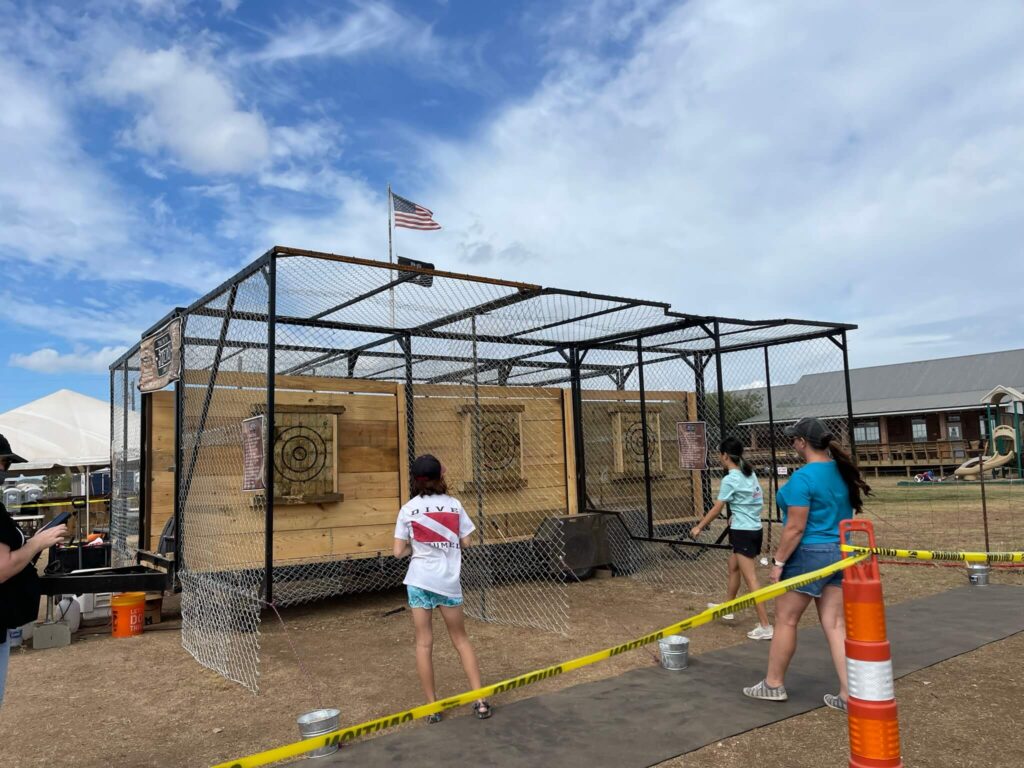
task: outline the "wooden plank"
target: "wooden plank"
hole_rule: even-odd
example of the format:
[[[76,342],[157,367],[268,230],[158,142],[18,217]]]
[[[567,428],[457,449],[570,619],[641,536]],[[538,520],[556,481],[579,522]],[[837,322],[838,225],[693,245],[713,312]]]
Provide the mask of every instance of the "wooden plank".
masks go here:
[[[399,499],[401,486],[400,473],[396,472],[348,472],[342,471],[338,477],[338,491],[344,494],[346,502],[372,498],[384,498]]]
[[[562,389],[558,388],[515,387],[492,385],[480,385],[478,389],[480,397],[497,397],[514,400],[518,398],[529,399],[536,399],[540,397],[560,398]],[[413,388],[413,397],[460,398],[467,398],[472,401],[473,395],[472,388],[467,385],[421,384],[415,384]]]
[[[396,445],[389,446],[361,446],[339,447],[338,464],[344,472],[399,472],[399,464]]]
[[[634,401],[639,402],[639,392],[627,390],[582,390],[583,400],[610,401]],[[645,398],[648,403],[665,400],[670,401],[685,401],[689,393],[682,391],[664,391],[652,390],[645,392]]]
[[[571,390],[563,390],[562,395],[563,427],[563,438],[564,472],[567,507],[567,514],[574,515],[578,513],[578,505],[576,481],[576,464],[574,423]]]
[[[385,447],[397,449],[399,444],[399,423],[393,419],[391,420],[372,420],[343,422],[338,437],[338,449],[359,446]]]
[[[340,406],[345,407],[345,412],[339,415],[339,420],[393,420],[395,416],[394,398],[383,395],[358,394],[354,395],[325,392],[315,392],[291,390],[276,391],[275,398],[276,404],[292,406],[322,405],[327,407]],[[242,391],[230,389],[217,389],[212,400],[211,416],[217,416],[215,423],[231,424],[252,414],[254,409],[263,405],[262,400],[254,395],[253,391]]]
[[[331,392],[370,393],[395,394],[400,385],[393,382],[305,375],[301,376],[290,376],[278,375],[275,379],[275,390],[301,390]],[[242,387],[266,390],[266,376],[262,374],[222,370],[217,374],[217,386]],[[184,371],[183,380],[187,385],[206,385],[209,380],[209,371],[192,369]]]
[[[397,458],[399,475],[398,480],[398,493],[399,499],[402,504],[409,500],[411,490],[409,473],[410,465],[408,458],[409,443],[408,438],[408,418],[407,403],[405,387],[399,387],[396,391],[396,418],[398,429],[398,435]]]

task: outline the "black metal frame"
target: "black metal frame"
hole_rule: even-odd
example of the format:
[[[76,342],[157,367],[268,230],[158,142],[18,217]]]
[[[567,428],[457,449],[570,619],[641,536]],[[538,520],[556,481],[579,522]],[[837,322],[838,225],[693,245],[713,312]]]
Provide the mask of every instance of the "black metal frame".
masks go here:
[[[176,383],[175,560],[181,567],[181,510],[188,497],[196,458],[225,346],[266,350],[266,423],[268,444],[273,444],[276,376],[301,373],[346,361],[348,377],[392,381],[403,384],[409,423],[408,462],[415,458],[413,386],[417,383],[457,382],[480,385],[480,374],[493,372],[499,385],[521,377],[534,377],[525,387],[569,385],[572,397],[577,505],[579,512],[595,511],[586,494],[586,456],[582,414],[584,381],[607,376],[620,390],[634,370],[638,372],[644,455],[646,532],[628,531],[631,539],[705,548],[724,548],[728,545],[669,540],[656,536],[648,446],[645,367],[680,358],[693,370],[697,399],[706,402],[705,373],[713,358],[715,366],[719,434],[724,434],[725,414],[722,357],[725,353],[764,348],[766,376],[770,377],[767,352],[770,347],[822,338],[830,339],[842,349],[851,446],[853,442],[852,399],[850,395],[847,334],[855,325],[788,319],[754,321],[673,312],[666,303],[550,288],[429,269],[277,246],[186,308],[177,308],[152,327],[144,336],[176,316],[198,315],[223,319],[217,339],[186,335],[182,344],[213,346],[214,354],[190,463],[182,469],[181,423],[182,385]],[[422,277],[485,283],[509,293],[409,327],[380,326],[327,318],[368,299]],[[317,259],[382,271],[383,281],[355,297],[300,317],[278,314],[277,296],[279,259]],[[476,317],[551,295],[612,304],[554,320],[541,317],[535,324],[501,336],[475,333]],[[373,334],[379,337],[347,349],[325,346],[277,343],[279,325]],[[579,335],[590,328],[585,322],[644,307],[663,312],[664,322],[638,324],[610,332]],[[273,603],[273,552],[274,514],[272,461],[267,461],[263,600]],[[269,288],[267,313],[235,310],[234,302],[240,284],[262,269]],[[414,337],[473,343],[474,355],[413,354]],[[231,320],[266,323],[267,343],[228,339]],[[477,343],[529,348],[520,354],[477,358]],[[395,363],[362,377],[355,377],[357,361],[364,356]],[[622,353],[622,365],[584,362],[591,350]],[[276,350],[315,355],[278,372]],[[419,367],[432,363],[468,364],[445,374],[420,373]],[[553,338],[537,338],[538,334],[568,327],[578,331]],[[474,333],[454,331],[448,326],[471,319]],[[225,309],[212,309],[206,305],[227,293]],[[138,349],[136,345],[111,366],[112,371]],[[701,473],[706,497],[710,494],[710,480],[707,472]],[[769,421],[774,428],[769,378]],[[562,361],[534,359],[557,353]],[[772,444],[773,483],[776,463],[774,440]],[[394,341],[401,352],[384,351]],[[546,372],[558,375],[536,380]]]

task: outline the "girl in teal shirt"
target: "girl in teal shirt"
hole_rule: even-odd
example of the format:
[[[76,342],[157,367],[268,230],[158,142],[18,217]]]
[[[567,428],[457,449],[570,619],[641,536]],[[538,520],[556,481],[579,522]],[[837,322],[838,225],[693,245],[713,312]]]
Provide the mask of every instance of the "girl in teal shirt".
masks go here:
[[[728,472],[722,481],[716,503],[699,523],[690,530],[695,538],[714,519],[720,515],[727,503],[731,512],[729,534],[729,540],[733,551],[728,560],[728,586],[726,600],[732,600],[738,595],[741,576],[751,592],[761,588],[756,573],[756,559],[762,550],[763,536],[761,517],[763,506],[763,493],[753,469],[743,458],[744,447],[740,439],[730,436],[721,443],[719,461]],[[760,623],[747,634],[748,638],[758,640],[771,640],[773,632],[764,604],[759,603],[755,606]],[[732,614],[725,614],[724,619],[730,619]]]

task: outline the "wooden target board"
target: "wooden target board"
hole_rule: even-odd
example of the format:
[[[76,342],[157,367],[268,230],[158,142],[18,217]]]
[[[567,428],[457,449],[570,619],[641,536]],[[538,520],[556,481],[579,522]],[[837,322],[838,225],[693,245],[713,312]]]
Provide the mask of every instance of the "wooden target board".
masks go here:
[[[324,503],[342,500],[343,496],[338,492],[337,439],[337,411],[314,406],[309,408],[278,408],[275,412],[275,435],[272,457],[274,469],[274,497],[276,502],[286,504]]]

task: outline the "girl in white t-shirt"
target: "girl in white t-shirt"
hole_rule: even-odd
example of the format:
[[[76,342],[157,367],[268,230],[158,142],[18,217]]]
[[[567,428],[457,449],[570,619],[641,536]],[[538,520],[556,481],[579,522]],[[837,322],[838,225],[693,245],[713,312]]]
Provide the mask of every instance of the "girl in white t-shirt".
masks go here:
[[[394,557],[399,558],[412,554],[405,580],[415,631],[417,671],[428,703],[436,700],[432,658],[432,610],[439,607],[453,645],[458,653],[472,690],[482,686],[477,660],[465,627],[460,578],[461,568],[461,548],[470,544],[469,538],[475,527],[459,501],[449,495],[440,461],[430,454],[417,457],[411,469],[416,495],[399,510],[394,537]],[[478,719],[487,719],[494,709],[486,700],[480,699],[473,706]],[[441,722],[441,713],[436,713],[427,718],[430,723]]]

